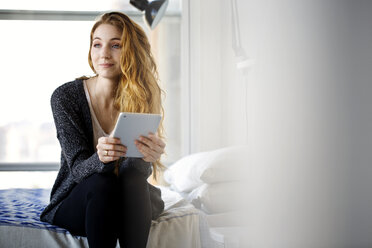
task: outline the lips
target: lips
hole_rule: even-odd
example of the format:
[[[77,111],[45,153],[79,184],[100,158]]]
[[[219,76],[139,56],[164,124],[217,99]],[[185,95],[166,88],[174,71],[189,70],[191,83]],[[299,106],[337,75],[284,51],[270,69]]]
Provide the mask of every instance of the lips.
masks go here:
[[[104,68],[108,68],[113,66],[115,64],[107,63],[102,63],[104,64],[99,64],[100,67]]]

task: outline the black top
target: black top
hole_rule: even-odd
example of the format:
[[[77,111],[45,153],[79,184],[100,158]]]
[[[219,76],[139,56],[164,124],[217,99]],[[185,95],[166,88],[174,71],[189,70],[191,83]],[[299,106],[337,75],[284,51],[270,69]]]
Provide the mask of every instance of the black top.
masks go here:
[[[43,211],[40,217],[41,220],[49,223],[53,223],[54,216],[58,208],[62,202],[76,185],[85,178],[95,173],[98,173],[113,169],[115,162],[105,163],[101,162],[95,150],[93,140],[93,130],[90,110],[84,90],[83,81],[79,79],[67,83],[57,88],[52,95],[51,100],[51,105],[57,132],[57,137],[61,146],[61,162],[60,169],[51,192],[50,202]],[[152,207],[152,219],[156,219],[164,209],[164,203],[161,198],[161,191],[149,183],[149,188]],[[152,169],[151,163],[146,162],[140,158],[128,158],[121,163],[132,166],[139,170],[147,177],[151,175]]]

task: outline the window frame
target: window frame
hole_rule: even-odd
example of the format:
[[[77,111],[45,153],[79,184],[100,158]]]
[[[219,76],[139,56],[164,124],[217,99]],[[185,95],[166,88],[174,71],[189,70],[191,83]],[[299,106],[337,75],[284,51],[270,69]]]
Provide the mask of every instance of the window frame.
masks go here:
[[[96,17],[108,11],[64,11],[42,10],[24,10],[18,9],[20,10],[6,9],[0,9],[0,20],[36,20],[49,21],[47,20],[54,21],[58,20],[65,21],[94,21]],[[143,14],[139,11],[126,11],[125,13],[131,18],[138,21],[138,18],[142,18]],[[173,17],[180,18],[181,16],[181,12],[175,11],[167,11],[163,18],[169,18]]]

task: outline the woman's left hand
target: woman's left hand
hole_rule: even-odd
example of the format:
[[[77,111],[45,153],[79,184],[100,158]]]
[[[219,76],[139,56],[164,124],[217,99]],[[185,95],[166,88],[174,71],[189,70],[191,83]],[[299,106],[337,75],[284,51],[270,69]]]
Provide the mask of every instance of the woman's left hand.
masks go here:
[[[161,155],[164,153],[165,143],[159,138],[157,134],[149,133],[148,137],[142,136],[137,140],[135,142],[137,149],[144,155],[143,160],[147,162],[154,162],[160,159]]]

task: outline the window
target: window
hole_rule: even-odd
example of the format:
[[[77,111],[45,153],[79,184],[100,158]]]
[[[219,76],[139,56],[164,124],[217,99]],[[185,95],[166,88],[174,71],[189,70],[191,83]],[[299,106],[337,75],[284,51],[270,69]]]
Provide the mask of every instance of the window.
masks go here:
[[[0,122],[0,138],[2,145],[0,149],[0,162],[58,162],[60,150],[56,138],[54,125],[50,108],[50,97],[54,89],[63,83],[85,74],[91,74],[87,61],[87,45],[89,49],[89,28],[92,22],[62,21],[0,21],[0,28],[5,38],[0,39],[0,45],[3,49],[0,67],[4,69],[2,73],[3,79],[0,85],[0,108],[3,117]]]
[[[0,112],[2,116],[0,120],[0,163],[59,163],[60,149],[57,139],[50,106],[50,96],[56,87],[83,75],[93,75],[87,61],[89,46],[89,35],[95,16],[100,13],[95,11],[105,9],[115,9],[128,10],[129,16],[143,26],[149,37],[158,65],[162,87],[166,93],[164,105],[166,116],[164,124],[167,136],[167,155],[164,160],[166,164],[176,160],[181,156],[180,144],[180,83],[180,1],[170,1],[168,8],[169,13],[164,17],[155,31],[150,32],[144,24],[139,12],[130,6],[128,1],[113,0],[109,1],[41,1],[10,0],[0,2],[0,26],[1,34],[0,45],[2,52],[0,67],[2,71],[2,78],[0,84]],[[69,15],[68,20],[64,20],[67,14]],[[37,20],[30,20],[31,17]]]

